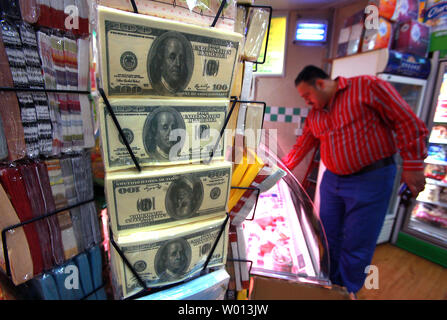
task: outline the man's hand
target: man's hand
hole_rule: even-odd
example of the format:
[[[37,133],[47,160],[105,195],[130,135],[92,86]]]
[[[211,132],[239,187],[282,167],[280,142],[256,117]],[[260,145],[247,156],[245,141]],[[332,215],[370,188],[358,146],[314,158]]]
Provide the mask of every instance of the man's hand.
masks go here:
[[[406,183],[411,192],[413,196],[413,197],[417,197],[420,192],[424,190],[425,186],[425,178],[424,173],[422,170],[414,171],[405,171],[405,169],[402,173],[402,181]]]

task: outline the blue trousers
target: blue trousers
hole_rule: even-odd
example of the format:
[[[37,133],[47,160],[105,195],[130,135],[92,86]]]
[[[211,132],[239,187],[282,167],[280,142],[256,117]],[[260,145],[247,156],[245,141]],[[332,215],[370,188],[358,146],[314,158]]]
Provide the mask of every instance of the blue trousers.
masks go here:
[[[365,269],[371,262],[379,234],[382,227],[392,192],[394,180],[396,173],[396,165],[392,164],[385,167],[361,174],[348,176],[341,176],[325,170],[320,187],[320,218],[324,228],[328,242],[330,262],[330,279],[332,283],[346,287],[348,291],[355,293],[362,288],[366,277]]]

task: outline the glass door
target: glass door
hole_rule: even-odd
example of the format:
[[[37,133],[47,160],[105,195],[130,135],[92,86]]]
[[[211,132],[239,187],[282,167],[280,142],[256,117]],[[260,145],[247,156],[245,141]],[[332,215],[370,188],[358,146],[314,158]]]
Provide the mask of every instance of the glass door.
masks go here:
[[[442,62],[440,65],[436,89],[436,95],[433,102],[434,109],[431,112],[431,120],[429,124],[430,133],[428,147],[428,155],[425,161],[425,168],[424,172],[426,179],[425,189],[420,193],[416,199],[416,203],[407,217],[403,227],[403,231],[411,234],[435,244],[447,248],[447,62]]]
[[[426,82],[426,80],[393,75],[389,74],[380,74],[379,77],[393,85],[393,86],[403,98],[410,106],[415,114],[420,117],[421,113],[422,106],[422,102],[424,97]]]

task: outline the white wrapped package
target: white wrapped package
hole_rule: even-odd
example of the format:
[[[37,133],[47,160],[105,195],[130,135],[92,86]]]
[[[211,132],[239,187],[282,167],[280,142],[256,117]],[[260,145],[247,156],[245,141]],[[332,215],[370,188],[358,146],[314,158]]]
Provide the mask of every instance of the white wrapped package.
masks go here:
[[[227,289],[230,277],[225,269],[220,269],[215,271],[174,287],[136,299],[137,300],[223,300]]]
[[[258,57],[259,57],[264,38],[266,34],[268,28],[269,20],[269,11],[265,9],[261,8],[252,8],[249,13],[250,17],[248,25],[246,38],[243,55],[244,59],[251,61],[257,61]]]

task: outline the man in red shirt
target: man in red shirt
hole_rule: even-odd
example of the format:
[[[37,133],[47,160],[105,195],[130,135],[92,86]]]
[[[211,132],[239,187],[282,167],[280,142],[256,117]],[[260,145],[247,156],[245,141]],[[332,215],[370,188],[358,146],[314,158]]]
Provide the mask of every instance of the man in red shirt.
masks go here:
[[[414,196],[424,189],[423,159],[427,156],[426,141],[428,131],[425,125],[414,113],[410,107],[390,84],[374,76],[361,76],[350,78],[339,77],[333,80],[322,70],[314,66],[306,66],[294,81],[299,94],[311,108],[305,123],[302,134],[288,155],[282,159],[285,165],[291,170],[296,167],[309,151],[319,146],[322,161],[327,168],[322,179],[320,189],[320,217],[328,240],[330,260],[330,278],[333,283],[346,287],[353,297],[362,287],[366,277],[365,268],[370,264],[391,196],[396,171],[393,156],[398,151],[403,159],[402,180],[406,183]]]

